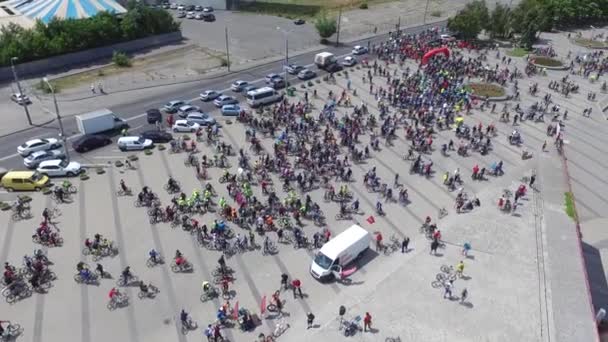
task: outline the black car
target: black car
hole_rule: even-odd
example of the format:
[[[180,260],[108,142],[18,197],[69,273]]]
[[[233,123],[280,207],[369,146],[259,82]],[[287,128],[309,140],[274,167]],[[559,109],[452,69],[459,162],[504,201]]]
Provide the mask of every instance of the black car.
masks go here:
[[[295,25],[301,25],[305,24],[305,20],[304,20],[300,18],[301,19],[296,19],[294,22]]]
[[[337,63],[335,63],[328,65],[325,69],[326,71],[330,73],[337,72],[343,70],[343,67]]]
[[[203,13],[203,20],[207,22],[212,22],[216,20],[215,15],[211,13]]]
[[[193,5],[187,5],[185,10],[188,11],[193,11],[195,10],[195,6]]]
[[[85,152],[101,147],[111,144],[112,140],[108,137],[104,135],[84,135],[77,139],[72,143],[72,147],[73,147],[75,151],[80,153]]]
[[[149,124],[153,124],[157,122],[162,122],[162,115],[159,109],[149,109],[146,111],[147,117],[147,121]]]
[[[140,134],[140,137],[152,140],[153,143],[165,143],[169,142],[174,139],[173,138],[173,137],[170,133],[156,130],[150,130],[144,132]]]

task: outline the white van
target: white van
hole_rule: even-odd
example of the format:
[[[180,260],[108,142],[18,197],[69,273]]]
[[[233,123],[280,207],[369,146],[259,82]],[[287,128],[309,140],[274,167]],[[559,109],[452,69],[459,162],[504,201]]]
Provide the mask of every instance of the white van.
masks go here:
[[[262,87],[262,88],[250,91],[246,95],[247,99],[247,103],[252,107],[257,107],[261,105],[264,105],[279,101],[283,98],[283,95],[275,90],[274,88],[268,87]]]
[[[335,274],[340,272],[342,268],[361,256],[369,247],[372,237],[368,231],[357,225],[353,225],[326,243],[315,255],[310,268],[310,272],[314,278],[321,280],[332,278]]]
[[[152,140],[141,137],[133,136],[129,136],[125,137],[122,137],[118,139],[117,145],[121,151],[134,150],[142,150],[151,147],[153,144]]]

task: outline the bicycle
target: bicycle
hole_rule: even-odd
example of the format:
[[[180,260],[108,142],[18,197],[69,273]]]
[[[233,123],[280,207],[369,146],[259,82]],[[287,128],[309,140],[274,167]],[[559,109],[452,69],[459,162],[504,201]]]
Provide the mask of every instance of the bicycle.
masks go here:
[[[438,218],[441,219],[446,216],[448,215],[448,213],[447,209],[443,208],[440,208],[438,214]]]
[[[151,284],[148,284],[148,290],[147,292],[143,292],[140,290],[138,294],[138,298],[142,299],[147,298],[151,298],[151,299],[155,298],[156,294],[158,294],[160,291],[157,287]]]
[[[398,238],[393,234],[390,238],[391,243],[384,246],[383,245],[383,250],[385,255],[390,255],[395,252],[400,248],[400,242]]]
[[[0,336],[0,340],[5,341],[12,341],[18,337],[19,335],[23,333],[24,329],[18,324],[13,324],[9,321],[4,321],[9,324],[8,325],[5,329],[5,330],[4,334]]]
[[[276,338],[277,338],[283,334],[290,326],[282,317],[276,324],[273,332],[273,336]]]
[[[399,336],[394,338],[392,337],[387,337],[385,340],[385,342],[401,342],[401,340]]]
[[[120,188],[116,193],[117,196],[132,196],[132,190],[129,188],[124,189]]]

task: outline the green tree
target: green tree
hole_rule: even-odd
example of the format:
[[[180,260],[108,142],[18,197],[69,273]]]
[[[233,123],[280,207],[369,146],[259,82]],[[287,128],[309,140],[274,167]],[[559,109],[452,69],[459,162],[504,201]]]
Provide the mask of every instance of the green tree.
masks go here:
[[[489,32],[491,37],[496,38],[508,38],[511,29],[510,26],[510,10],[507,6],[497,3],[496,6],[490,15],[490,18],[486,26],[486,30]]]
[[[463,10],[458,13],[453,17],[448,19],[447,27],[452,31],[459,32],[465,40],[475,39],[482,30],[482,23],[477,16],[473,13],[469,11],[469,12]]]
[[[329,17],[326,12],[321,12],[316,16],[314,23],[318,33],[321,38],[323,42],[336,33],[337,29],[337,20],[333,17]]]

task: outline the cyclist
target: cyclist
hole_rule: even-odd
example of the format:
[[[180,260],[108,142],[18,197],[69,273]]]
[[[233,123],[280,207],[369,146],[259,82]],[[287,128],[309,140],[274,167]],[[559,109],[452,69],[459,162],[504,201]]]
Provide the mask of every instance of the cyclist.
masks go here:
[[[62,182],[62,187],[65,192],[69,192],[69,189],[72,185],[72,183],[68,180],[67,179]]]
[[[178,250],[176,250],[175,258],[175,262],[177,266],[180,266],[185,265],[186,261],[186,259],[184,258],[182,253]]]
[[[266,236],[264,242],[264,251],[267,253],[269,253],[271,248],[270,249],[270,244],[271,244],[270,240],[268,236]]]
[[[230,281],[229,277],[223,277],[221,281],[222,291],[223,294],[228,294],[229,292],[229,287]]]
[[[103,277],[105,273],[102,265],[98,263],[97,262],[96,271],[100,273],[99,274]]]
[[[467,255],[468,257],[468,252],[469,252],[471,248],[471,244],[469,242],[465,242],[463,246],[462,254],[466,257]]]
[[[159,260],[157,258],[159,255],[157,251],[154,248],[149,251],[149,256],[155,264],[159,263]]]
[[[177,182],[171,177],[169,177],[168,184],[168,189],[172,191],[179,190],[177,184]]]
[[[203,281],[202,286],[203,292],[206,293],[210,291],[211,290],[211,286],[209,282],[207,281]]]
[[[382,215],[383,213],[382,205],[380,201],[377,201],[376,205],[376,209],[378,213],[378,214]]]
[[[123,270],[122,274],[122,278],[123,276],[125,282],[128,282],[132,277],[131,271],[130,270],[130,266],[128,266]]]
[[[227,270],[226,265],[226,264],[223,253],[219,259],[218,258],[218,263],[220,268],[220,272],[223,273]]]
[[[114,287],[114,288],[111,289],[108,296],[111,301],[115,301],[119,299],[121,295],[121,294],[118,289]]]
[[[358,212],[359,206],[359,201],[357,198],[352,204],[351,206],[353,211]]]
[[[50,212],[48,208],[44,208],[42,215],[44,220],[44,224],[47,224],[50,219]]]
[[[433,234],[432,237],[434,241],[440,241],[442,236],[441,237],[441,232],[438,228]]]
[[[64,192],[63,188],[59,187],[55,187],[54,192],[59,202],[62,203],[64,202]]]
[[[190,326],[188,324],[188,313],[183,309],[182,309],[180,314],[180,318],[182,325],[186,326],[186,327]]]
[[[139,285],[140,291],[146,295],[150,294],[148,292],[149,289],[147,285],[142,281],[140,281]]]

